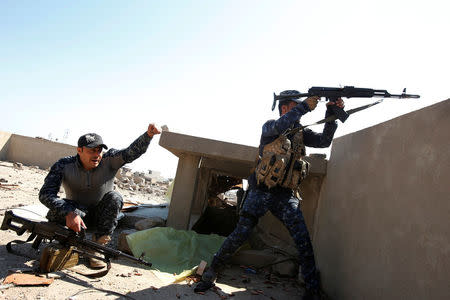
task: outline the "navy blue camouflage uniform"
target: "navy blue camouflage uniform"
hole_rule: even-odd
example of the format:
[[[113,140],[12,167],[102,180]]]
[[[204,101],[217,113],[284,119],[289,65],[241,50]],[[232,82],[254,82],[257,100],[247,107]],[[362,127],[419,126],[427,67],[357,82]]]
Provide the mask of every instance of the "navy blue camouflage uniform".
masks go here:
[[[269,190],[264,186],[258,186],[254,172],[249,178],[249,191],[240,213],[240,217],[237,225],[234,231],[230,234],[214,257],[211,267],[214,270],[221,264],[229,259],[240,246],[248,239],[253,228],[257,223],[258,219],[265,214],[268,210],[284,224],[287,228],[294,241],[299,252],[300,263],[307,290],[317,291],[319,287],[319,281],[316,269],[312,245],[302,212],[299,208],[299,200],[294,195],[292,190],[286,188],[276,187]],[[293,126],[295,128],[301,126],[299,122],[301,116],[311,111],[306,103],[301,102],[277,120],[269,120],[263,126],[259,149],[260,156],[262,153],[264,146],[274,141],[282,133]],[[334,121],[326,123],[322,133],[316,133],[306,127],[303,132],[305,146],[320,148],[328,147],[331,143],[335,132],[337,128],[337,123]],[[332,115],[331,111],[327,111],[327,116]]]
[[[145,153],[152,138],[145,132],[127,148],[122,150],[110,149],[104,154],[102,159],[97,167],[89,171],[84,169],[78,155],[62,158],[53,165],[45,179],[39,194],[39,201],[49,208],[47,219],[50,221],[66,225],[65,216],[72,211],[81,216],[88,227],[91,226],[95,227],[95,235],[98,237],[105,235],[111,235],[118,223],[117,218],[123,205],[123,200],[121,195],[117,192],[113,190],[115,176],[119,168],[125,164],[133,161]],[[57,196],[62,184],[66,194],[66,198],[62,199]]]

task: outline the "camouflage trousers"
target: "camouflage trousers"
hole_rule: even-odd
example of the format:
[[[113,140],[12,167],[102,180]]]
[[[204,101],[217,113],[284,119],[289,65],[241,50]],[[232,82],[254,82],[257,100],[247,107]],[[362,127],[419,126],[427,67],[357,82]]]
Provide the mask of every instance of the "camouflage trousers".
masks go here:
[[[94,229],[94,234],[98,237],[105,235],[111,235],[117,226],[119,213],[123,205],[123,201],[122,197],[118,192],[110,191],[104,195],[102,199],[94,206],[86,207],[74,201],[67,199],[63,200],[68,202],[73,206],[86,213],[86,215],[83,220],[89,230],[92,226]],[[52,222],[56,222],[65,225],[66,223],[65,217],[60,216],[55,210],[50,210],[47,214],[47,219]]]
[[[219,250],[215,255],[211,267],[212,269],[216,269],[220,264],[230,259],[234,253],[249,237],[253,228],[257,223],[259,218],[263,216],[268,210],[285,225],[293,239],[299,252],[299,256],[302,274],[304,278],[307,290],[318,290],[319,286],[319,280],[316,269],[313,250],[309,235],[302,212],[299,208],[299,199],[293,196],[292,191],[285,189],[279,189],[271,192],[257,188],[250,190],[243,205],[238,223],[235,229],[226,239]]]

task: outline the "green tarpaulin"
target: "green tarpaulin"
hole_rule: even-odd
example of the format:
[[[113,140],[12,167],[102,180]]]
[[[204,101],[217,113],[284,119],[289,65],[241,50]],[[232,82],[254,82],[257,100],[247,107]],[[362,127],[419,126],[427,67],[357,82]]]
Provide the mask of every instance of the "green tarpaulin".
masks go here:
[[[180,274],[183,271],[191,269],[199,264],[201,260],[207,261],[210,265],[213,256],[218,250],[226,238],[213,234],[206,235],[197,233],[193,231],[176,230],[168,227],[157,227],[127,235],[128,244],[134,256],[139,257],[143,253],[146,260],[152,263],[154,268],[163,272],[174,273]]]

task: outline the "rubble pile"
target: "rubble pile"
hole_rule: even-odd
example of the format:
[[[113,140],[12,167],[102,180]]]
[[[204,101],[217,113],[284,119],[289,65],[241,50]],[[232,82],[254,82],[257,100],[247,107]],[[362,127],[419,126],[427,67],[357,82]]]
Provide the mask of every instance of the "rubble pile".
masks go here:
[[[156,172],[149,171],[149,173],[139,172],[138,171],[132,172],[130,168],[123,167],[117,172],[114,184],[121,189],[133,192],[142,192],[152,194],[157,197],[162,197],[167,193],[168,187],[171,181],[162,177]]]

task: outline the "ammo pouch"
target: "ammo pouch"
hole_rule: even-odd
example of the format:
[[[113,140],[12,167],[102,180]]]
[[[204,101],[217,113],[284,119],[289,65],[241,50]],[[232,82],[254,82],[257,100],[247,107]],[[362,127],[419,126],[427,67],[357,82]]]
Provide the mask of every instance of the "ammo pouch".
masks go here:
[[[40,271],[46,273],[64,269],[72,267],[78,264],[78,253],[72,250],[75,248],[72,245],[69,249],[58,244],[51,244],[44,248],[41,255],[40,262]]]
[[[255,170],[256,178],[258,184],[263,184],[269,188],[269,189],[278,186],[294,190],[298,190],[301,181],[307,176],[309,169],[309,163],[301,159],[305,154],[305,150],[303,142],[303,134],[301,130],[294,135],[291,141],[287,136],[287,134],[282,134],[274,141],[266,145],[263,149],[263,153],[259,160]]]
[[[305,178],[308,174],[309,170],[309,163],[301,159],[298,159],[292,163],[292,170],[288,171],[289,172],[287,176],[286,175],[286,180],[283,182],[282,187],[289,188],[293,190],[297,190],[298,189],[300,184]]]

